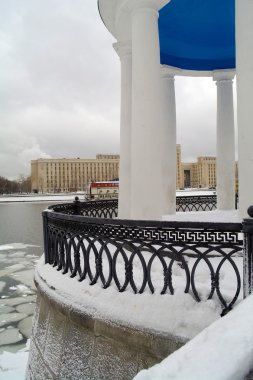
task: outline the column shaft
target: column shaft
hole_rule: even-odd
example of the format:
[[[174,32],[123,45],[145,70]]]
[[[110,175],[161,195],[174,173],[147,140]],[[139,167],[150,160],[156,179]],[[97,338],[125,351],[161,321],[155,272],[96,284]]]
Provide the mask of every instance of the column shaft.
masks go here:
[[[161,203],[161,148],[163,123],[161,97],[162,89],[160,71],[160,54],[158,30],[158,12],[150,7],[142,7],[133,10],[132,17],[132,53],[133,57],[132,74],[132,166],[131,209],[131,215],[133,219],[160,219],[162,214]]]
[[[216,164],[217,170],[217,208],[220,210],[231,210],[235,208],[235,143],[234,120],[233,97],[232,78],[230,73],[217,73],[216,76],[217,92],[217,160]]]
[[[164,120],[163,127],[164,127],[162,143],[162,210],[163,214],[174,214],[176,211],[176,107],[175,96],[174,75],[168,72],[166,68],[162,68],[163,102],[163,110]]]
[[[131,130],[131,122],[132,114],[131,110],[132,106],[132,57],[130,44],[126,43],[118,43],[113,45],[120,58],[121,62],[121,106],[120,129],[120,148],[119,187],[119,197],[118,214],[119,218],[125,219],[130,218],[131,202]]]
[[[253,4],[252,0],[236,0],[236,58],[237,90],[237,106],[238,128],[238,159],[239,181],[239,213],[241,218],[247,217],[247,208],[253,204],[253,150],[252,146],[253,138],[253,99],[252,95],[253,87],[253,50],[252,46],[253,36]]]

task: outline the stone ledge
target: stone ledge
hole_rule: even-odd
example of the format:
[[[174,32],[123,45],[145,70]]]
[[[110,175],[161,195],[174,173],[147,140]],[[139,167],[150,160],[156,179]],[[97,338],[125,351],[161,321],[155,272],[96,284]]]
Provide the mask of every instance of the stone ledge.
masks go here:
[[[38,290],[37,311],[34,317],[32,344],[34,348],[30,353],[26,380],[39,379],[42,372],[46,378],[55,380],[66,379],[85,379],[96,380],[100,379],[121,380],[132,379],[134,375],[141,370],[157,363],[186,343],[186,339],[172,336],[166,333],[125,325],[114,320],[105,320],[86,312],[83,305],[71,304],[53,288],[48,286],[45,280],[41,278],[37,272],[35,278],[35,283]]]

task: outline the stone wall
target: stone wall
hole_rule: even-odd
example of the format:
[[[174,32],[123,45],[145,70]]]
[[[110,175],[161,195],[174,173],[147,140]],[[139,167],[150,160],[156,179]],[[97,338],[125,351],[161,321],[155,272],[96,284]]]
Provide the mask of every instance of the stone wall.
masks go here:
[[[94,318],[77,309],[66,306],[55,297],[49,296],[54,290],[50,289],[50,293],[45,292],[45,284],[42,288],[39,283],[35,283],[38,289],[37,302],[34,317],[29,361],[27,369],[26,380],[42,380],[51,379],[78,380],[82,379],[97,380],[103,379],[114,380],[125,380],[132,379],[141,369],[149,367],[160,361],[165,357],[179,348],[185,343],[182,339],[150,331],[140,330],[118,324],[114,321],[105,321]]]

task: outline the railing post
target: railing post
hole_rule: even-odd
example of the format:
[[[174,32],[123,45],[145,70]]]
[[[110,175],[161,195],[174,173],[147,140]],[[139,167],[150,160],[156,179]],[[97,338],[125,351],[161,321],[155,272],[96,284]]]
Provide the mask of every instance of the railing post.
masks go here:
[[[50,262],[49,257],[48,237],[48,224],[47,211],[43,211],[42,213],[43,221],[43,232],[44,244],[44,248],[45,264],[46,264]]]
[[[80,207],[80,201],[78,196],[76,196],[74,202],[74,215],[80,215],[81,208]]]
[[[253,293],[253,206],[248,207],[248,214],[251,218],[245,218],[242,223],[244,236],[244,245],[243,268],[243,294],[244,298]]]

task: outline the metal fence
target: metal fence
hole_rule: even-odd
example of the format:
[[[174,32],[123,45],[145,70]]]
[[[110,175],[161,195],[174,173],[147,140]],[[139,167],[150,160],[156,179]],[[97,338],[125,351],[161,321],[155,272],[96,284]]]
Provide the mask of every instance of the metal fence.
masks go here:
[[[81,202],[79,200],[77,196],[75,203],[61,204],[53,206],[55,211],[71,215],[82,215],[94,217],[111,218],[117,217],[118,211],[118,199],[112,199]],[[176,197],[176,211],[179,212],[206,211],[216,210],[217,200],[216,195],[201,195],[199,196],[180,196]],[[238,198],[236,196],[235,204],[237,209]]]
[[[128,289],[136,293],[153,292],[174,294],[175,288],[187,293],[191,293],[197,301],[209,299],[215,297],[220,300],[223,310],[223,315],[230,310],[238,298],[241,288],[241,276],[237,264],[238,257],[242,257],[243,247],[243,225],[239,223],[164,222],[123,220],[113,218],[117,213],[117,200],[103,201],[81,202],[77,200],[71,204],[51,206],[49,211],[43,211],[44,229],[45,261],[54,266],[64,274],[69,273],[71,277],[78,276],[80,281],[88,279],[91,286],[98,282],[105,288],[112,285],[122,292]],[[223,270],[227,265],[233,277],[233,284],[228,295],[223,288]],[[203,283],[199,280],[204,267],[205,278],[204,292]],[[177,281],[180,276],[180,282]]]
[[[204,211],[210,211],[216,209],[217,202],[217,198],[216,195],[202,195],[200,196],[180,196],[176,197],[176,211],[179,212]]]

